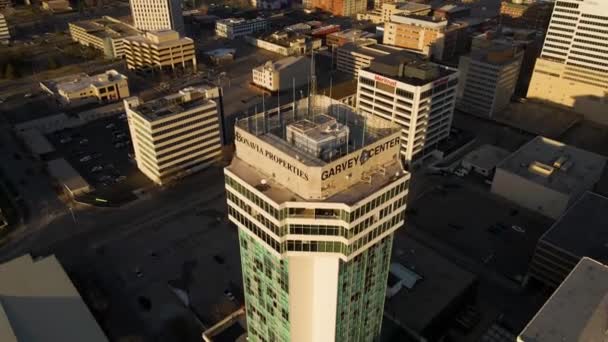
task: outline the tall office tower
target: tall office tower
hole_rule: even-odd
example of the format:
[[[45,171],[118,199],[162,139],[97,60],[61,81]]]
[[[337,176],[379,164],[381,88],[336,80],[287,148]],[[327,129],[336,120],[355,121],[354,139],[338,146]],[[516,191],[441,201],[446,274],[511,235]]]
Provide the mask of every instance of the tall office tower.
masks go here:
[[[186,37],[180,37],[178,32],[170,30],[163,31],[150,31],[145,33],[145,35],[139,35],[128,37],[123,40],[123,49],[126,59],[128,69],[144,73],[151,72],[166,72],[178,70],[192,70],[196,71],[197,65],[194,41]]]
[[[359,70],[357,97],[357,108],[363,113],[369,113],[396,123],[401,127],[401,155],[407,165],[416,164],[431,156],[442,158],[437,149],[438,144],[449,136],[452,120],[459,74],[457,70],[445,67],[432,63],[413,53],[401,52],[379,57],[372,62],[370,68]]]
[[[498,34],[494,37],[489,32],[474,37],[470,54],[461,57],[459,63],[460,81],[457,98],[457,105],[459,109],[465,112],[482,116],[490,117],[503,110],[508,106],[516,88],[524,53],[517,43],[504,39]]]
[[[173,30],[178,32],[183,35],[184,33],[184,25],[181,4],[181,0],[130,0],[131,11],[135,27],[141,30],[148,31]]]
[[[604,124],[608,124],[608,58],[608,44],[606,40],[608,33],[608,1],[574,0],[561,0],[556,2],[550,24],[541,55],[537,60],[528,93],[528,97],[568,107],[590,119]]]
[[[10,39],[10,34],[7,22],[3,14],[1,12],[0,15],[0,44],[8,44],[8,43]]]
[[[175,94],[145,102],[136,97],[132,97],[124,100],[135,157],[139,170],[154,182],[162,185],[209,166],[221,158],[222,154],[222,126],[219,113],[222,109],[217,105],[220,94],[218,88],[197,87],[199,88],[187,88]]]
[[[380,333],[394,231],[403,225],[410,174],[403,170],[399,155],[400,127],[379,117],[358,115],[353,108],[325,96],[314,95],[287,106],[240,120],[235,125],[235,158],[225,170],[226,189],[230,220],[238,226],[249,341],[335,342],[376,341]]]

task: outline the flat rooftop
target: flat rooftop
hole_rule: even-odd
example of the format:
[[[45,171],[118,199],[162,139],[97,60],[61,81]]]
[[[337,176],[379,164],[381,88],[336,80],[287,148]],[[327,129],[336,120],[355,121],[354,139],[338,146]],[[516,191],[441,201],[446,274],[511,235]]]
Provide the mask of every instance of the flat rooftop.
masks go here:
[[[182,113],[191,109],[209,104],[216,103],[200,94],[195,93],[193,97],[181,92],[146,102],[134,108],[131,108],[132,111],[137,113],[149,121],[154,121],[165,117]]]
[[[283,30],[270,33],[263,33],[259,34],[256,38],[261,40],[285,47],[289,48],[292,43],[299,41],[304,41],[303,42],[312,40],[313,38],[303,34],[297,32],[291,31],[287,31]]]
[[[421,277],[410,290],[405,287],[385,302],[385,310],[393,313],[396,319],[400,321],[402,325],[419,333],[423,331],[441,312],[449,306],[451,302],[473,286],[476,280],[475,275],[462,268],[413,239],[403,234],[398,234],[394,241],[392,262],[397,263]]]
[[[579,257],[587,256],[602,262],[608,262],[608,198],[591,192],[586,192],[581,198],[568,209],[565,213],[541,238],[542,242],[547,242],[564,250],[569,253]]]
[[[73,192],[77,192],[86,190],[90,189],[90,186],[84,178],[64,159],[60,158],[61,159],[55,159],[48,162],[47,165],[50,175],[68,189]]]
[[[329,34],[329,36],[339,37],[350,40],[353,40],[361,38],[375,38],[376,36],[375,34],[362,30],[352,28],[354,29],[347,29],[342,31],[336,32]]]
[[[606,163],[606,157],[590,152],[550,139],[541,136],[537,136],[499,164],[498,168],[517,175],[540,185],[565,194],[577,193],[583,190],[588,184],[592,185],[599,180]],[[563,165],[560,167],[554,167],[556,162]]]
[[[150,31],[143,35],[132,36],[127,38],[126,40],[142,44],[146,44],[161,47],[159,48],[181,44],[193,44],[193,39],[186,37],[180,37],[176,31],[170,30],[161,30],[159,31]]]
[[[130,25],[117,19],[105,16],[102,18],[78,21],[71,24],[77,26],[85,30],[90,34],[102,38],[122,38],[141,34],[141,32]]]
[[[46,342],[51,341],[74,342],[109,342],[100,328],[61,265],[53,255],[36,261],[28,254],[9,261],[0,265],[0,341],[7,342],[25,341],[30,342]]]
[[[393,53],[398,52],[403,50],[396,47],[380,44],[375,44],[365,45],[354,43],[347,43],[340,47],[341,50],[351,51],[357,53],[365,55],[371,57],[375,58],[387,55]]]
[[[467,154],[463,159],[463,161],[484,169],[489,170],[494,168],[508,156],[510,152],[497,146],[485,144]]]
[[[374,58],[369,68],[364,69],[388,78],[415,86],[421,86],[453,74],[458,71],[429,61],[425,56],[409,51],[402,51],[404,50]]]
[[[231,26],[246,23],[250,23],[267,20],[263,18],[258,17],[258,18],[251,19],[237,18],[229,18],[218,20],[217,23],[219,23]]]
[[[608,312],[606,308],[608,304],[608,266],[585,256],[576,266],[519,335],[517,339],[518,342],[577,342],[606,341],[606,322],[608,322]]]
[[[238,154],[248,152],[237,149],[236,157],[227,169],[248,183],[254,185],[264,184],[260,191],[277,203],[292,201],[308,201],[300,193],[323,193],[321,201],[353,204],[401,177],[403,170],[397,156],[399,144],[390,144],[398,139],[399,126],[386,120],[373,116],[362,116],[352,108],[326,96],[317,95],[309,101],[308,97],[297,101],[295,114],[292,106],[283,106],[279,116],[277,109],[236,121],[237,135],[239,129],[251,134],[257,141],[241,141],[243,148],[250,147],[252,153],[260,153],[268,159],[268,165],[278,165],[276,169],[267,166],[260,161],[260,165],[254,165],[257,161],[244,162],[251,156]],[[319,120],[325,120],[332,117],[339,123],[349,128],[348,144],[341,145],[337,154],[323,159],[286,140],[287,127],[293,124],[307,127]],[[323,183],[332,181],[321,177],[321,171],[335,171],[338,175],[343,169],[347,170],[345,176],[352,172],[353,176],[331,178],[335,183],[328,189],[322,188]],[[303,181],[286,183],[283,168],[287,168],[291,174],[300,175],[307,173],[310,178]],[[366,161],[370,157],[370,151],[376,151],[378,160],[385,160],[383,165]],[[368,170],[366,181],[359,179],[361,170]],[[382,154],[395,149],[395,157],[391,160],[392,154]],[[272,151],[262,146],[259,141],[272,147]],[[375,168],[381,168],[383,172],[371,171]],[[300,189],[299,187],[310,187],[315,189]],[[277,181],[274,174],[275,170],[277,174]]]
[[[405,11],[410,12],[417,12],[425,10],[429,10],[431,9],[431,5],[427,4],[411,2],[404,2],[402,3],[396,3],[397,7],[398,8]]]

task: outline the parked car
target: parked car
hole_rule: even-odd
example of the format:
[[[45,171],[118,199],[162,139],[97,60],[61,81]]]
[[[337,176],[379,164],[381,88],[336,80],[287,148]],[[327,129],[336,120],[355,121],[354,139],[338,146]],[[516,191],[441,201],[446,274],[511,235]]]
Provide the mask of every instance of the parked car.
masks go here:
[[[91,168],[91,172],[96,173],[94,172],[99,172],[103,170],[103,167],[101,165],[97,165]]]
[[[110,129],[114,128],[115,126],[115,124],[113,123],[109,123],[111,124],[107,124],[105,127],[105,128]]]
[[[92,157],[89,155],[87,155],[81,158],[80,159],[79,161],[83,163],[92,160]]]
[[[82,138],[79,142],[79,144],[84,145],[84,144],[88,144],[89,140],[85,138],[83,140]]]
[[[63,144],[64,144],[68,143],[72,141],[72,138],[70,137],[64,137],[60,139],[60,143]]]

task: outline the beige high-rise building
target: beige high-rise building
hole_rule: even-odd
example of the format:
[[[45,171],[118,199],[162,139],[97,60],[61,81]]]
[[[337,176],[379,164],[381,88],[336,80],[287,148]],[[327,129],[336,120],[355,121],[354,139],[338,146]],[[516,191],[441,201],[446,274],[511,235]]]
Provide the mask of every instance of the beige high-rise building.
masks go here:
[[[183,18],[180,0],[130,0],[131,10],[132,15],[135,26],[139,29],[147,31],[172,30],[176,31],[182,34],[184,33],[184,27]]]
[[[124,50],[127,62],[127,67],[132,70],[136,70],[145,72],[150,71],[173,71],[179,68],[197,70],[197,64],[194,43],[192,39],[184,37],[180,37],[178,32],[169,30],[164,31],[155,31],[147,32],[142,36],[133,36],[124,39]]]
[[[222,157],[221,125],[218,102],[212,99],[219,98],[219,88],[187,88],[175,94],[143,103],[138,97],[132,97],[124,100],[137,165],[140,171],[157,184],[162,185],[207,167]]]
[[[591,120],[608,125],[608,44],[606,40],[608,33],[608,1],[587,1],[561,0],[556,2],[541,55],[536,64],[528,92],[528,98],[540,100],[570,108]]]

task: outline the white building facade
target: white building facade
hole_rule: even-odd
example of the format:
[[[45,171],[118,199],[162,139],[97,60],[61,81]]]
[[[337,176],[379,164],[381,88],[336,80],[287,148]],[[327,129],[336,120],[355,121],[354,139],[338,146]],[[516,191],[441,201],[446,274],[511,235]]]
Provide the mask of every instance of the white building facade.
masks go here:
[[[404,62],[391,58],[382,62],[401,70],[406,70],[405,73],[391,75],[376,67],[380,59],[376,59],[370,68],[362,69],[359,73],[357,95],[357,108],[364,113],[368,113],[394,122],[401,126],[401,155],[406,164],[415,164],[430,156],[442,157],[437,152],[437,145],[449,136],[453,117],[459,74],[457,70],[426,62],[410,64],[410,72],[404,66]]]
[[[180,0],[130,0],[131,12],[135,26],[141,30],[148,31],[173,30],[183,34],[184,28],[183,18]]]

